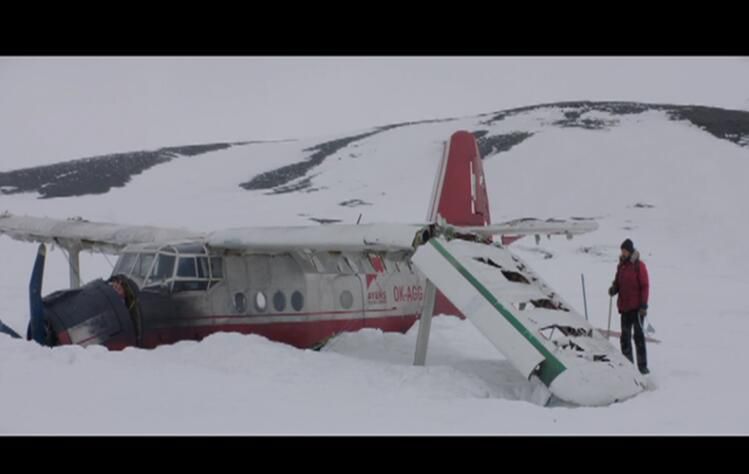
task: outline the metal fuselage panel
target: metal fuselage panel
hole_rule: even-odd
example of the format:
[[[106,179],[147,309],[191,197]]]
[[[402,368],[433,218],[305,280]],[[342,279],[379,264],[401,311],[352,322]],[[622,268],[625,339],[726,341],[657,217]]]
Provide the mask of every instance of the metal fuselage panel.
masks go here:
[[[298,347],[314,347],[338,333],[368,328],[405,332],[417,319],[424,301],[425,278],[406,261],[411,255],[313,253],[299,252],[274,255],[224,255],[224,280],[205,291],[188,291],[171,294],[173,308],[165,311],[150,311],[144,307],[144,328],[143,347],[151,347],[186,339],[199,340],[211,334],[224,331],[257,334]]]

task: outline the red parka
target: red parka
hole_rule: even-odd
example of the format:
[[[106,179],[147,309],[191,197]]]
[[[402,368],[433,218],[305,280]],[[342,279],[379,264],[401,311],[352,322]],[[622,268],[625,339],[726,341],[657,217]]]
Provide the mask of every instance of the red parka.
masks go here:
[[[620,313],[637,310],[643,307],[647,308],[649,293],[649,278],[647,268],[644,262],[640,261],[639,256],[639,252],[635,251],[628,259],[620,259],[614,282],[615,287],[618,289],[618,295],[617,306]]]

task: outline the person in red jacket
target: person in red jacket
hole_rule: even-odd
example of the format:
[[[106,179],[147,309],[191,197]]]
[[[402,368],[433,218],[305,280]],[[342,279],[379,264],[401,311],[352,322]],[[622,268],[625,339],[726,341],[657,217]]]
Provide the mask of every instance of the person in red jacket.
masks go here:
[[[647,313],[649,293],[649,278],[646,265],[640,258],[640,254],[634,247],[632,240],[626,239],[621,246],[621,254],[614,281],[609,290],[610,297],[618,294],[617,305],[621,318],[621,336],[620,341],[622,354],[634,363],[632,352],[632,329],[634,326],[634,337],[638,368],[643,375],[649,373],[647,366],[646,346],[643,325]]]

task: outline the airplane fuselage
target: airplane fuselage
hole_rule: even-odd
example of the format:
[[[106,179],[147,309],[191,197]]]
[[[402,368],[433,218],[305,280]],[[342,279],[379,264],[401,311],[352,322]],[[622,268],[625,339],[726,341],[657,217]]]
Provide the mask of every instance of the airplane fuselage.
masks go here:
[[[198,340],[216,332],[226,331],[257,334],[302,348],[316,347],[338,333],[368,328],[405,332],[417,320],[424,302],[425,277],[411,264],[406,255],[366,253],[300,252],[271,255],[213,255],[209,257],[177,256],[173,277],[154,285],[130,271],[122,272],[140,286],[141,346],[149,348],[186,339]],[[183,259],[204,258],[211,263],[211,272],[205,272],[203,279],[179,276]],[[132,268],[137,270],[139,260],[150,260],[152,267],[149,274],[154,274],[159,256],[146,251],[138,253],[128,248],[123,255],[136,254],[136,262]],[[161,299],[161,304],[150,303]]]

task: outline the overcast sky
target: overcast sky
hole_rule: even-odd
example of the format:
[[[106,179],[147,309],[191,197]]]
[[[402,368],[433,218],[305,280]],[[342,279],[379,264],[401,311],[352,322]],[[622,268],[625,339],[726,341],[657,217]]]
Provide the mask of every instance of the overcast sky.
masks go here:
[[[583,99],[600,100],[631,100],[702,104],[749,110],[749,59],[726,57],[665,58],[543,57],[344,57],[322,58],[268,57],[138,58],[74,57],[34,58],[0,57],[0,170],[111,152],[220,141],[297,138],[334,134],[401,121],[469,115],[542,102]]]

